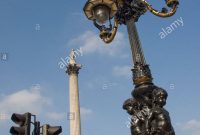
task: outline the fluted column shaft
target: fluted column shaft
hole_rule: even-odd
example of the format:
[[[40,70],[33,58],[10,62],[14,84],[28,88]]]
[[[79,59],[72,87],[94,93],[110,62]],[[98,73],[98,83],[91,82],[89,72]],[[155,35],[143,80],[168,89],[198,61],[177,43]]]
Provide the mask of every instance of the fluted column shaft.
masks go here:
[[[70,120],[70,135],[81,135],[81,126],[80,109],[79,95],[78,78],[78,72],[80,68],[80,66],[75,64],[73,65],[68,65],[67,70],[67,72],[69,76],[69,96],[70,112],[71,117]]]
[[[152,77],[151,72],[148,65],[146,63],[142,48],[138,34],[134,19],[131,19],[126,21],[127,29],[129,37],[129,38],[131,49],[133,61],[134,66],[132,70],[133,72],[133,81],[136,87],[142,84],[151,83],[152,83],[153,78]]]
[[[133,61],[134,65],[139,64],[146,65],[145,57],[144,56],[141,45],[137,30],[137,28],[136,28],[134,19],[126,21],[127,29],[129,37],[130,44],[132,53]]]

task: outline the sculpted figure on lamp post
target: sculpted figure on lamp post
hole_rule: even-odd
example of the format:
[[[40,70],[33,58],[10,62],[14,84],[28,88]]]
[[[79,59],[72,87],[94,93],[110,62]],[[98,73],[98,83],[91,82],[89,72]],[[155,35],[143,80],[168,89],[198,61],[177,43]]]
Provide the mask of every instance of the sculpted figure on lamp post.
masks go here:
[[[148,95],[148,101],[151,101],[151,104],[145,102],[147,101],[142,100],[134,99],[136,98],[131,98],[126,100],[123,105],[123,109],[126,110],[129,115],[131,115],[131,134],[134,135],[175,135],[173,127],[172,128],[170,117],[168,111],[163,108],[163,107],[166,103],[167,98],[168,94],[167,93],[164,89],[157,87],[155,87],[150,95]]]
[[[131,134],[134,135],[145,135],[144,128],[145,130],[145,118],[146,120],[145,116],[146,117],[144,113],[143,114],[141,110],[141,106],[140,104],[136,99],[132,98],[129,99],[124,102],[123,109],[124,109],[128,112],[127,113],[131,115],[131,123],[130,121],[131,125]]]
[[[147,134],[154,135],[175,135],[174,130],[171,124],[170,115],[169,117],[169,112],[162,107],[166,104],[167,95],[168,96],[167,92],[163,89],[162,88],[158,88],[153,90],[152,95],[153,100],[152,103],[152,109],[151,109],[146,121],[146,130]]]

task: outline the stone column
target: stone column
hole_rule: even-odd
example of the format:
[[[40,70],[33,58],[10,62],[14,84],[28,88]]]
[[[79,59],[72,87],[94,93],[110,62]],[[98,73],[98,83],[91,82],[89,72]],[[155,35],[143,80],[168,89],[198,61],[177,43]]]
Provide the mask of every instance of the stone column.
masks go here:
[[[67,72],[69,76],[69,96],[70,112],[69,111],[70,119],[70,135],[81,135],[81,127],[80,112],[79,95],[78,81],[78,77],[79,69],[81,69],[81,65],[80,64],[76,64],[75,59],[74,51],[73,49],[70,55],[70,61],[67,67]]]

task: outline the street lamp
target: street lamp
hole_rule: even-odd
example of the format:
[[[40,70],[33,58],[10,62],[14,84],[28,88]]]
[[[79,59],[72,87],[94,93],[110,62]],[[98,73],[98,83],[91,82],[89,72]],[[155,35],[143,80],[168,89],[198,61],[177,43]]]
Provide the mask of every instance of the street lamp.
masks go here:
[[[145,0],[88,0],[86,4],[85,5],[84,10],[85,14],[88,19],[93,21],[95,25],[100,31],[100,36],[105,43],[111,43],[114,38],[117,31],[118,24],[124,24],[131,19],[134,19],[135,22],[138,21],[139,17],[144,14],[148,10],[155,15],[161,17],[169,17],[175,14],[177,7],[179,3],[178,0],[165,0],[166,4],[171,10],[170,9],[169,13],[167,8],[163,7],[161,11],[159,11],[155,9]],[[113,17],[114,19],[114,27],[111,26],[111,22],[109,28],[105,27],[104,23],[109,20],[110,21]],[[99,24],[96,23],[98,22]]]
[[[131,49],[134,66],[132,70],[133,74],[133,83],[135,84],[135,88],[132,92],[132,97],[124,102],[123,108],[132,116],[131,125],[131,131],[132,135],[175,135],[170,119],[169,114],[163,107],[166,103],[167,95],[167,91],[153,84],[153,78],[149,67],[145,60],[138,34],[135,24],[138,21],[139,17],[149,11],[153,14],[159,17],[169,17],[175,14],[177,10],[179,4],[178,0],[165,0],[167,8],[165,6],[159,11],[155,9],[145,0],[88,0],[85,5],[83,10],[85,14],[88,19],[93,21],[94,25],[98,28],[100,32],[99,37],[106,43],[112,42],[117,32],[118,26],[122,24],[127,25],[127,27]],[[113,20],[114,24],[111,23]]]

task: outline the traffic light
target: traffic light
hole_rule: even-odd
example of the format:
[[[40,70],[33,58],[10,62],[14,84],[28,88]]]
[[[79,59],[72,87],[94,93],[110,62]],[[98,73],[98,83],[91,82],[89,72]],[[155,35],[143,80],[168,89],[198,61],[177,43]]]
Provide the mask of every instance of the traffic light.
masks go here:
[[[10,129],[10,133],[13,135],[30,135],[30,131],[31,117],[31,113],[19,114],[13,113],[11,117],[11,120],[18,125],[20,126],[18,127],[12,126]]]
[[[60,126],[51,126],[47,124],[45,125],[43,125],[42,130],[42,135],[59,135],[62,131],[62,127]]]
[[[34,134],[35,135],[40,135],[40,122],[39,121],[35,121],[34,124],[34,132],[33,130]]]

